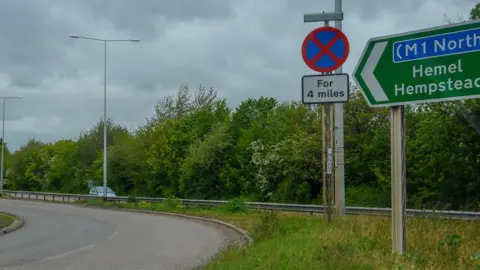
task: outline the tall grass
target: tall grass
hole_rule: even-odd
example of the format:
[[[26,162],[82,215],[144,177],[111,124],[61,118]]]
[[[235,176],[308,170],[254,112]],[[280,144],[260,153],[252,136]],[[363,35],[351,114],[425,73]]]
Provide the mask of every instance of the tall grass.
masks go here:
[[[403,255],[391,254],[391,220],[387,217],[349,216],[328,225],[324,219],[318,217],[296,216],[279,220],[278,215],[269,213],[264,216],[254,235],[259,241],[246,249],[232,248],[222,253],[203,269],[356,269],[480,269],[480,223],[471,221],[459,221],[419,218],[409,218],[407,224],[407,253]]]

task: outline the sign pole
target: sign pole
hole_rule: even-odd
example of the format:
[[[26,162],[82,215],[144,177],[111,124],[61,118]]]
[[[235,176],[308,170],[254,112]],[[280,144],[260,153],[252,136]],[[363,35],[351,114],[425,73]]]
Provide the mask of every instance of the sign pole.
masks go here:
[[[345,216],[345,182],[344,159],[344,107],[343,103],[335,103],[334,115],[335,127],[334,131],[336,155],[335,164],[335,211],[337,216]],[[335,12],[342,13],[342,0],[335,0]],[[334,23],[335,27],[341,31],[342,29],[342,20],[336,20]],[[334,72],[337,74],[342,74],[342,65]],[[346,94],[349,95],[349,90]]]
[[[326,169],[326,132],[325,109],[325,105],[321,104],[321,116],[322,136],[322,193],[324,209],[324,216],[328,215],[327,214],[327,200]]]
[[[330,156],[329,158],[330,164],[330,173],[328,181],[329,181],[329,196],[330,200],[329,205],[330,213],[331,217],[335,212],[334,208],[335,196],[335,187],[333,182],[335,173],[334,168],[335,162],[334,133],[334,116],[333,112],[334,108],[334,104],[329,104],[330,109],[329,130],[329,134],[330,138],[329,147],[330,147],[328,151]]]
[[[324,121],[326,141],[326,158],[327,156],[326,163],[326,178],[323,179],[326,184],[327,204],[327,217],[329,224],[332,220],[332,200],[333,202],[332,189],[333,159],[333,135],[332,137],[333,117],[332,112],[333,106],[330,104],[325,105],[325,116]]]
[[[393,106],[391,109],[391,183],[392,209],[392,251],[401,254],[405,253],[406,249],[406,170],[405,121],[405,115],[404,106]]]

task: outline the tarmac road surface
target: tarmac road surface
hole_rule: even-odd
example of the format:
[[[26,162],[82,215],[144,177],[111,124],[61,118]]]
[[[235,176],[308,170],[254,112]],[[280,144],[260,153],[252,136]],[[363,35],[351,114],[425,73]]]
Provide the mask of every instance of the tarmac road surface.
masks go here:
[[[191,269],[200,266],[227,244],[228,232],[210,225],[184,219],[128,212],[77,207],[69,205],[17,200],[0,199],[0,211],[8,212],[24,217],[25,225],[12,233],[0,236],[0,269],[5,270],[81,270],[120,270],[127,269],[158,270]]]

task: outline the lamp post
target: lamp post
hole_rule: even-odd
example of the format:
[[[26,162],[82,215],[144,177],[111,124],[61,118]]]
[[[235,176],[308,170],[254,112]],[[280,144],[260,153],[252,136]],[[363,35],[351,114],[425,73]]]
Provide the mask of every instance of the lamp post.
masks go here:
[[[140,42],[140,39],[103,39],[74,35],[73,34],[69,36],[70,38],[85,39],[95,41],[104,42],[104,118],[104,136],[103,159],[103,182],[104,192],[103,197],[106,202],[107,196],[107,95],[106,93],[107,89],[107,83],[106,85],[107,77],[107,43],[112,42]]]
[[[4,97],[0,97],[0,99],[3,99],[3,108],[2,121],[2,125],[1,152],[1,156],[0,175],[0,195],[4,194],[3,193],[3,191],[4,177],[3,179],[4,171],[4,146],[5,142],[4,138],[5,130],[5,116],[6,100],[9,99],[20,99],[23,97],[19,96],[6,96]]]

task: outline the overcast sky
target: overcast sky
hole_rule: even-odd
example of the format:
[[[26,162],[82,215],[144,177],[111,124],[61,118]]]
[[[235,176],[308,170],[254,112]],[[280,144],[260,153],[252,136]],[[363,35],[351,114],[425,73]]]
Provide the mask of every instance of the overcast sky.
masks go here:
[[[69,33],[107,39],[141,39],[141,43],[113,43],[108,45],[108,114],[117,122],[133,129],[153,114],[153,107],[160,98],[176,90],[181,83],[186,83],[193,89],[199,85],[212,86],[234,107],[248,97],[270,96],[282,100],[301,100],[300,80],[303,75],[313,74],[302,61],[300,48],[305,35],[321,24],[303,22],[303,14],[334,10],[334,0],[85,0],[0,0],[0,96],[19,95],[24,99],[8,101],[6,108],[6,142],[13,151],[33,137],[46,142],[66,138],[76,138],[81,131],[89,128],[102,118],[103,110],[103,45],[98,42],[69,38]],[[343,29],[350,41],[351,53],[344,67],[345,72],[351,73],[368,38],[445,24],[444,15],[456,20],[462,17],[467,20],[470,9],[479,1],[473,0],[343,0],[344,16]]]

